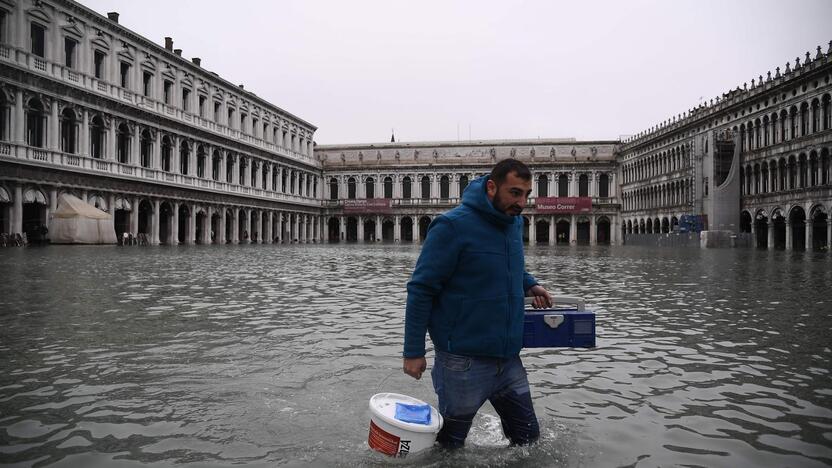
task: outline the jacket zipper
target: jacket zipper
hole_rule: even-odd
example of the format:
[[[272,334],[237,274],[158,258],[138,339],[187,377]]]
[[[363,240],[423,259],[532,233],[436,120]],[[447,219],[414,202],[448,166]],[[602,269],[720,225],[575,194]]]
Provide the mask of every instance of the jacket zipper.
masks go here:
[[[511,244],[510,228],[504,231],[505,237],[505,242],[507,265],[507,269],[506,273],[507,277],[507,302],[508,310],[504,311],[506,320],[505,319],[504,350],[503,355],[505,358],[508,354],[510,322],[511,313],[510,315],[512,297],[511,296],[511,255],[510,242]]]

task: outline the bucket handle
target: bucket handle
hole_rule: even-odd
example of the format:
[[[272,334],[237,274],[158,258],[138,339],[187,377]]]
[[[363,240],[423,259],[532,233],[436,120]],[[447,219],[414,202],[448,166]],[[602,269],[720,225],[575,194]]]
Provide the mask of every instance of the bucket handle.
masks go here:
[[[583,298],[575,296],[555,295],[551,296],[552,300],[552,307],[553,309],[560,305],[575,305],[578,311],[581,312],[585,311],[585,302]],[[524,297],[524,305],[532,305],[533,303],[534,297]]]

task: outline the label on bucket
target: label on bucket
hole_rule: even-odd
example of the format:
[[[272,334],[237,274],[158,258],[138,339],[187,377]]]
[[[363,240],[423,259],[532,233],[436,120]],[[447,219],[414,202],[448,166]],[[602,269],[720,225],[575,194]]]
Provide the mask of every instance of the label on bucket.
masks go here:
[[[368,439],[368,443],[371,448],[375,450],[390,456],[404,456],[408,454],[410,450],[410,441],[403,441],[397,436],[385,431],[378,426],[371,420],[370,423],[370,430]]]

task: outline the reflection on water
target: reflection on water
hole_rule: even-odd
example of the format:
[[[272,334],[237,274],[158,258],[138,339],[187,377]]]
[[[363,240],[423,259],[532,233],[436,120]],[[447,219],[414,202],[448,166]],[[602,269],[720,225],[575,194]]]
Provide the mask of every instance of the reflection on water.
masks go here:
[[[201,466],[341,465],[384,466],[389,460],[367,449],[368,397],[379,391],[403,392],[436,403],[429,379],[416,382],[400,373],[404,292],[419,246],[334,246],[145,247],[58,247],[0,250],[3,279],[0,283],[0,462],[25,465],[96,466],[195,464]],[[826,466],[832,464],[832,381],[830,377],[832,257],[824,254],[735,250],[537,247],[527,251],[528,269],[555,292],[583,295],[598,314],[598,348],[591,350],[535,350],[523,352],[542,429],[542,440],[533,447],[509,448],[488,405],[476,420],[466,449],[448,454],[437,450],[418,457],[418,465],[543,466]]]

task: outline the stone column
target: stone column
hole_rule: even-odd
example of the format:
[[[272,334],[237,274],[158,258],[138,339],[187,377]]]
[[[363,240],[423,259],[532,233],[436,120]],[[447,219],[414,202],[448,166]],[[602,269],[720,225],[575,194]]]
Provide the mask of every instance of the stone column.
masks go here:
[[[89,113],[87,109],[84,109],[82,113],[81,134],[79,140],[79,154],[85,157],[89,157],[89,137],[90,139],[89,131]]]
[[[198,206],[192,203],[189,207],[190,212],[189,221],[188,236],[187,243],[191,245],[196,244],[196,236],[197,220],[196,222]]]
[[[239,244],[240,239],[239,238],[239,217],[240,207],[234,207],[233,210],[232,222],[231,237],[231,244]]]
[[[549,232],[549,245],[552,246],[556,244],[556,232],[555,217],[553,214],[551,217],[550,215]]]
[[[792,250],[793,246],[792,245],[792,228],[791,221],[787,218],[785,225],[786,227],[786,242],[785,249],[788,250]]]
[[[175,174],[179,174],[181,166],[179,161],[181,156],[180,150],[180,146],[182,142],[182,138],[178,136],[174,136],[172,139],[172,144],[170,158],[170,172]]]
[[[173,210],[171,226],[171,236],[170,245],[179,245],[179,211],[180,203],[175,201],[172,203]]]
[[[264,230],[264,240],[266,244],[273,244],[273,221],[274,213],[271,211],[267,211],[267,221],[266,226]]]
[[[773,221],[769,220],[767,220],[767,249],[771,251],[774,247],[774,225]]]
[[[598,177],[597,172],[594,171],[588,174],[588,195],[591,197],[597,197],[598,191],[597,185]]]
[[[263,243],[263,235],[264,237],[262,218],[263,213],[260,211],[258,211],[256,217],[256,223],[255,223],[257,235],[257,239],[256,243],[261,244]]]
[[[107,130],[106,139],[106,149],[105,154],[103,159],[113,161],[117,161],[116,154],[116,146],[117,141],[116,136],[116,119],[111,119],[109,127]]]
[[[248,233],[248,238],[245,243],[252,243],[253,239],[253,235],[255,230],[256,225],[254,224],[254,220],[253,218],[254,214],[254,210],[249,207],[246,211],[246,229]],[[250,174],[249,170],[246,171]]]
[[[212,236],[213,230],[213,207],[208,206],[206,215],[205,226],[203,230],[204,244],[212,244],[218,233],[214,233],[214,236]]]
[[[216,235],[217,243],[224,245],[226,242],[226,235],[227,213],[227,209],[225,206],[221,206],[220,225],[218,231]]]
[[[52,186],[49,191],[49,202],[48,209],[46,215],[46,224],[48,225],[52,215],[54,214],[57,208],[58,199],[57,188]],[[110,193],[107,200],[108,211],[110,215],[114,217],[114,194]]]
[[[252,169],[257,162],[253,158],[248,158],[248,164],[245,168],[244,177],[244,185],[248,187],[253,187],[252,178]]]
[[[308,215],[302,213],[299,217],[299,243],[308,243],[308,221],[309,223]]]
[[[324,238],[323,234],[324,232],[324,220],[323,216],[315,216],[315,238],[314,240],[318,243],[324,243]]]
[[[529,215],[529,232],[528,234],[529,244],[531,246],[536,244],[536,236],[535,215]]]
[[[217,182],[227,182],[227,156],[225,150],[219,150],[220,158],[218,176]],[[212,157],[212,165],[213,163],[213,155]]]
[[[58,111],[58,103],[56,99],[51,99],[50,111],[51,112],[48,129],[48,144],[44,145],[47,148],[54,151],[58,151],[60,148],[60,123]]]
[[[137,124],[134,129],[133,134],[130,139],[129,156],[128,164],[135,166],[141,166],[140,139],[140,129]]]
[[[363,216],[358,216],[358,220],[357,231],[358,237],[357,241],[360,243],[364,243],[364,221]]]
[[[590,215],[590,245],[593,246],[597,245],[597,228],[596,219],[595,215]]]
[[[132,202],[129,231],[133,235],[134,239],[137,236],[139,227],[139,205],[140,201],[138,197],[133,197]]]
[[[152,231],[151,240],[151,245],[158,245],[159,243],[160,212],[160,200],[159,199],[153,201]]]
[[[292,236],[292,240],[295,241],[299,239],[300,237],[299,233],[300,231],[300,217],[301,216],[296,213],[294,214],[293,215],[294,219],[294,223],[292,225]]]
[[[813,250],[813,221],[811,218],[807,218],[805,224],[805,249],[808,253]]]
[[[14,188],[14,195],[13,206],[11,216],[11,224],[10,229],[12,234],[23,234],[23,209],[22,204],[23,197],[21,184],[17,184]]]
[[[346,222],[347,218],[343,216],[339,216],[339,241],[345,241],[346,239]]]
[[[570,215],[571,219],[570,224],[570,235],[569,233],[570,238],[569,241],[570,245],[573,244],[577,243],[577,221],[576,217],[573,213],[572,215]]]
[[[382,240],[382,220],[381,216],[376,215],[375,235],[375,239],[377,242]]]
[[[263,168],[265,175],[265,183],[263,189],[267,191],[273,191],[272,182],[272,178],[273,164],[265,164]]]
[[[151,153],[150,158],[150,168],[156,170],[161,170],[161,143],[162,137],[161,133],[157,132],[153,141]]]
[[[12,124],[14,132],[14,139],[17,144],[26,144],[25,131],[26,115],[24,111],[23,99],[24,99],[22,90],[18,89],[15,94],[15,100],[14,115],[10,116],[10,123]],[[19,13],[19,17],[23,18],[26,16]],[[22,232],[22,231],[16,231],[15,233]]]
[[[400,214],[395,216],[394,227],[394,242],[399,243],[397,242],[401,242],[401,218]]]

